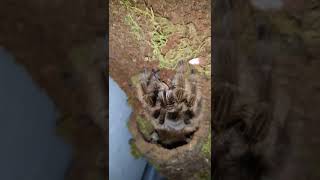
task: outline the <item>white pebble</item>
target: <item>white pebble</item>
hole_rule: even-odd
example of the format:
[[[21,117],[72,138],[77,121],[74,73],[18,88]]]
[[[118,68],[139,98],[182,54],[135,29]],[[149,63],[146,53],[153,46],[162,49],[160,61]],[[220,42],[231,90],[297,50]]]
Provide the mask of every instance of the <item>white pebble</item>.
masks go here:
[[[200,63],[200,62],[199,58],[193,58],[195,59],[191,59],[189,62],[190,64],[195,65],[199,65]]]

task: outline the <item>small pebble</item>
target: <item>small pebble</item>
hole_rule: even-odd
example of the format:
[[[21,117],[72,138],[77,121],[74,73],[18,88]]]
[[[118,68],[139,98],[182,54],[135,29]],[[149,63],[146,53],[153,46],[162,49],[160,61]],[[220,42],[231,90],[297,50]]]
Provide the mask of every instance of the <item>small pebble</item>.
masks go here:
[[[191,59],[189,62],[190,64],[195,65],[199,65],[200,63],[200,62],[199,58],[193,58],[195,59]]]

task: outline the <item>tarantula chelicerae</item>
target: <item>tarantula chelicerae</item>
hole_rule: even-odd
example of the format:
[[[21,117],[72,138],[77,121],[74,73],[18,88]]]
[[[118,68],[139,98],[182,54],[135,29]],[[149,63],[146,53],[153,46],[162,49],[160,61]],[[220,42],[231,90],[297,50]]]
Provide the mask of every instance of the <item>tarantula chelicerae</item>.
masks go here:
[[[138,92],[138,97],[145,110],[145,115],[151,122],[154,127],[155,131],[152,137],[152,141],[167,145],[170,144],[185,141],[197,130],[201,113],[201,96],[198,84],[198,78],[195,69],[182,61],[181,60],[178,64],[176,73],[172,80],[168,80],[168,82],[164,82],[159,75],[159,70],[152,69],[152,71],[144,70],[140,77],[140,83],[137,88]]]

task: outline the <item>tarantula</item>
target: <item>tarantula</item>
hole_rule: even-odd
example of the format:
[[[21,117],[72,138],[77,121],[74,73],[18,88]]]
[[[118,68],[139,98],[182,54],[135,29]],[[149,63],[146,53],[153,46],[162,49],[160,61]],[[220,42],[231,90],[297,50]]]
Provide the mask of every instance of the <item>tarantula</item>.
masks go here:
[[[149,71],[145,69],[144,70],[140,77],[140,83],[137,89],[138,97],[145,110],[145,115],[151,122],[155,129],[152,141],[156,142],[157,141],[164,144],[168,144],[184,140],[191,134],[197,130],[199,123],[201,112],[201,96],[198,81],[197,73],[193,67],[189,67],[190,71],[187,73],[187,64],[180,60],[177,67],[177,71],[173,79],[166,82],[160,79],[159,70],[153,70]]]

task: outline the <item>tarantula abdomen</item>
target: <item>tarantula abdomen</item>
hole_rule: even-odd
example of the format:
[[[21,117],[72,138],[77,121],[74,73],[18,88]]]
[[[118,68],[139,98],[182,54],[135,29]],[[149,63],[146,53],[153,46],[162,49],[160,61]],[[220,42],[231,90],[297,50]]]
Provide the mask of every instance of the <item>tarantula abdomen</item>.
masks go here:
[[[159,75],[159,71],[153,70],[149,71],[145,69],[143,73],[140,76],[140,83],[137,89],[138,98],[143,106],[145,115],[152,123],[157,134],[159,138],[157,141],[163,144],[179,141],[186,139],[187,134],[191,134],[197,130],[201,112],[201,95],[198,84],[199,79],[196,72],[192,67],[186,68],[187,64],[182,61],[178,63],[177,71],[173,78],[168,80],[168,83],[162,80]],[[190,72],[185,71],[191,68]]]

